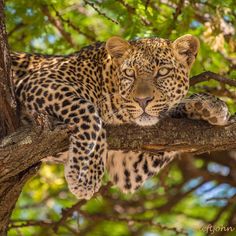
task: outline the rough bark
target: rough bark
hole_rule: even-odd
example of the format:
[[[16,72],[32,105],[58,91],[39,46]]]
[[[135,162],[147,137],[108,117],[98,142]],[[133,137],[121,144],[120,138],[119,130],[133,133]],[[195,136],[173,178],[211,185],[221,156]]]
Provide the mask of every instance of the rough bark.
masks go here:
[[[9,222],[9,219],[14,208],[17,200],[26,181],[35,174],[40,165],[39,163],[32,166],[30,167],[21,172],[16,175],[14,175],[4,181],[1,181],[0,186],[1,184],[0,191],[0,235],[3,236],[7,235],[7,230]]]
[[[141,150],[153,152],[164,151],[171,151],[190,152],[196,154],[213,151],[224,150],[230,150],[236,148],[236,143],[235,139],[236,135],[236,122],[224,127],[208,125],[208,123],[201,121],[197,121],[186,119],[175,119],[167,118],[167,119],[160,121],[158,125],[151,127],[146,127],[142,128],[130,125],[122,128],[120,127],[108,127],[108,140],[110,148],[114,149]]]
[[[7,37],[4,21],[4,15],[3,0],[0,0],[0,112],[0,139],[6,135],[14,131],[15,131],[18,126],[19,123],[17,118],[16,113],[13,107],[15,107],[15,102],[13,93],[11,92],[10,71],[10,57],[8,52],[8,48]]]
[[[185,119],[175,119],[167,118],[155,126],[142,128],[134,125],[110,126],[106,126],[109,148],[112,149],[137,150],[141,150],[153,152],[164,151],[173,151],[190,152],[197,154],[213,151],[236,149],[236,122],[224,127],[213,126],[201,121],[196,121]],[[5,138],[0,146],[0,161],[2,164],[0,167],[0,182],[18,174],[33,165],[37,163],[44,157],[67,149],[69,144],[68,135],[68,130],[57,128],[52,131],[45,130],[39,134],[29,127],[21,130]]]
[[[15,109],[16,107],[13,93],[12,93],[10,88],[12,88],[10,80],[10,57],[8,51],[7,36],[4,21],[4,5],[3,0],[0,0],[0,139],[9,134],[17,129],[19,123],[16,114]],[[6,235],[9,218],[17,200],[22,188],[24,183],[28,178],[32,174],[26,168],[23,172],[11,177],[5,182],[0,181],[0,235]]]

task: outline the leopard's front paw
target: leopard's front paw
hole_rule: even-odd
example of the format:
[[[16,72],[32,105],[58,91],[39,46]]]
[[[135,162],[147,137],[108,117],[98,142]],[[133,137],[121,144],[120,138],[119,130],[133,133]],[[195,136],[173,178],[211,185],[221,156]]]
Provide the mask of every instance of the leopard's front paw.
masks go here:
[[[79,159],[77,160],[74,158],[70,159],[70,157],[68,161],[65,165],[65,177],[67,181],[70,191],[79,199],[84,199],[88,200],[92,198],[95,193],[100,189],[102,181],[102,178],[104,174],[104,164],[101,162],[96,163],[95,161],[90,160],[90,162],[87,162]]]
[[[213,125],[218,125],[220,126],[227,125],[229,121],[230,114],[227,105],[223,101],[216,97],[210,94],[202,93],[200,94],[196,94],[192,95],[188,98],[186,100],[184,103],[185,107],[185,111],[188,118],[192,119],[196,119],[200,120],[201,119],[206,121]]]

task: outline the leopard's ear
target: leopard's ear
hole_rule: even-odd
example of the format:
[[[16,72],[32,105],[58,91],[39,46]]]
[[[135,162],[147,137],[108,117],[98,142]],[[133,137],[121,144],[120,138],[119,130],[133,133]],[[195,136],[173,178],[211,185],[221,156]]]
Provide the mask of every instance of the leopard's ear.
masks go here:
[[[200,43],[199,42],[198,38],[195,37],[195,36],[188,34],[185,35],[178,38],[173,42],[173,46],[174,52],[177,58],[178,59],[185,64],[187,64],[190,68],[194,62],[198,52]]]
[[[107,40],[106,45],[106,49],[111,57],[117,60],[123,59],[122,58],[127,50],[129,49],[130,45],[128,42],[121,38],[116,36],[114,36]]]

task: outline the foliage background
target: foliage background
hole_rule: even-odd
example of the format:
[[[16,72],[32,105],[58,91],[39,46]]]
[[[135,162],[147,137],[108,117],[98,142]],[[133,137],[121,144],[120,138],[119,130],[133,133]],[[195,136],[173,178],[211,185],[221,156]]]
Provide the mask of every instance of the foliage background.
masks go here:
[[[25,187],[23,191],[12,216],[12,223],[9,230],[9,235],[35,235],[100,235],[104,236],[143,235],[147,236],[164,235],[208,235],[201,229],[208,225],[236,227],[236,154],[232,151],[219,153],[205,154],[194,158],[190,156],[176,160],[156,177],[149,180],[142,189],[133,195],[123,195],[114,187],[107,186],[108,181],[105,177],[103,192],[87,202],[81,202],[81,206],[64,222],[60,222],[62,209],[69,208],[78,202],[68,190],[63,175],[63,167],[53,165],[43,165],[38,175],[33,178]],[[79,0],[7,0],[5,9],[10,48],[16,51],[37,52],[49,54],[68,54],[96,41],[106,41],[110,36],[119,35],[127,39],[132,39],[142,37],[163,37],[173,40],[182,35],[188,33],[198,36],[201,42],[201,48],[196,62],[191,73],[192,76],[208,70],[232,79],[236,79],[236,38],[235,34],[236,12],[236,5],[235,0],[152,0],[148,1],[122,0],[99,0],[95,1]],[[206,91],[219,96],[227,102],[232,113],[236,112],[235,102],[236,98],[235,88],[213,81],[199,84],[191,88],[190,93],[202,91]],[[236,235],[234,233],[220,231],[214,235]],[[59,226],[55,232],[55,225]]]

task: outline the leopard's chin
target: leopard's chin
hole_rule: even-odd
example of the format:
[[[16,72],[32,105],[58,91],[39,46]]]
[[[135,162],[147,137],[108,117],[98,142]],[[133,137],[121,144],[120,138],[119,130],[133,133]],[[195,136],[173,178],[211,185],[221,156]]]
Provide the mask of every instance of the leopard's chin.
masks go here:
[[[136,118],[135,119],[134,121],[137,125],[142,126],[150,126],[154,125],[158,123],[159,119],[158,117],[148,115],[147,113],[143,113],[143,114]]]

